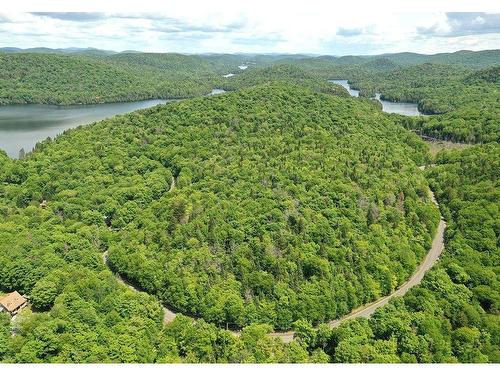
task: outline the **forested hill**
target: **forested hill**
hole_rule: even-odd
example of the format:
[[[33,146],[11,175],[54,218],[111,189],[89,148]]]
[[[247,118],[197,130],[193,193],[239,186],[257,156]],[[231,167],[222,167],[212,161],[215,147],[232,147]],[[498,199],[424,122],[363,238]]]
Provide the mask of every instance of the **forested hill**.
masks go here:
[[[218,53],[195,55],[190,55],[196,58],[198,57],[211,62],[211,64],[221,66],[226,64],[236,68],[239,64],[248,62],[259,65],[280,64],[285,61],[318,60],[333,62],[339,65],[354,65],[383,60],[390,61],[390,64],[411,65],[429,63],[453,65],[478,69],[497,64],[500,58],[500,50],[484,50],[480,51],[462,50],[450,53],[424,54],[405,52],[376,55],[368,55],[356,56],[350,55],[338,57],[329,55],[317,56],[302,54],[230,54]],[[34,53],[98,56],[107,56],[113,59],[117,57],[121,59],[124,55],[136,55],[136,58],[141,59],[146,55],[156,55],[160,56],[179,55],[174,53],[147,53],[136,51],[124,51],[120,52],[90,48],[66,48],[54,49],[42,47],[24,49],[12,47],[1,47],[0,52],[15,53]]]
[[[418,65],[398,66],[393,69],[364,65],[340,66],[332,66],[328,67],[323,64],[311,65],[310,69],[320,75],[348,79],[352,87],[360,90],[360,96],[371,97],[380,91],[382,100],[417,103],[420,111],[433,116],[425,116],[403,119],[408,127],[432,137],[458,142],[483,143],[499,140],[500,126],[498,119],[500,115],[499,96],[500,91],[499,66],[495,65],[483,69],[473,70],[459,66],[426,63]],[[309,69],[301,65],[304,70]]]
[[[426,173],[435,192],[443,215],[448,223],[446,235],[446,246],[441,261],[426,274],[421,285],[415,287],[402,298],[395,299],[385,307],[381,308],[368,320],[364,319],[348,322],[334,331],[323,328],[316,330],[303,323],[300,336],[308,345],[310,352],[321,349],[327,352],[334,362],[485,362],[499,363],[500,359],[500,323],[499,318],[500,298],[498,277],[499,251],[499,209],[500,146],[496,142],[459,151],[444,152],[438,155],[436,165],[427,169]]]
[[[187,56],[176,57],[174,66],[169,70],[149,65],[135,64],[124,56],[125,61],[102,57],[78,56],[58,54],[16,53],[0,53],[0,105],[14,103],[83,104],[137,100],[155,98],[180,98],[198,96],[209,93],[213,87],[209,79],[215,75],[208,65],[193,64]],[[173,61],[173,57],[167,60]]]
[[[384,99],[417,102],[421,111],[427,114],[438,114],[462,110],[469,111],[471,103],[484,102],[485,111],[491,114],[495,107],[498,93],[498,69],[489,70],[500,60],[500,50],[482,51],[460,51],[449,54],[425,55],[405,53],[374,56],[351,56],[335,57],[331,56],[222,54],[188,55],[172,53],[141,53],[135,52],[113,53],[89,49],[70,51],[39,49],[28,52],[7,49],[8,53],[0,52],[0,105],[16,103],[84,104],[157,98],[182,98],[200,96],[209,93],[213,87],[223,87],[232,90],[263,83],[270,80],[293,81],[322,92],[341,93],[340,89],[326,83],[326,79],[335,78],[349,79],[353,85],[361,90],[361,96],[372,97],[378,90]],[[489,79],[464,79],[479,69],[484,69],[490,75]],[[462,129],[456,129],[451,136],[454,140],[465,141],[472,138],[471,134],[463,135]],[[492,139],[490,134],[477,140],[482,141]],[[237,67],[242,64],[250,67],[246,70],[241,70]],[[234,77],[223,78],[227,73],[237,73]]]
[[[410,53],[402,53],[373,56],[344,56],[340,57],[326,56],[279,60],[274,64],[287,64],[301,69],[319,79],[348,79],[352,88],[360,90],[360,96],[370,98],[381,92],[381,98],[391,101],[416,103],[422,113],[433,116],[404,119],[406,126],[427,136],[456,142],[479,143],[497,141],[500,130],[498,97],[500,90],[498,61],[500,61],[500,50],[488,50],[484,51],[462,51],[432,55],[425,55]]]
[[[295,84],[311,89],[314,91],[332,94],[345,97],[349,97],[348,91],[338,85],[334,85],[306,70],[293,65],[285,64],[279,64],[262,68],[254,68],[242,73],[228,79],[221,79],[218,86],[228,91],[236,90],[243,88],[271,82],[281,82]]]
[[[110,315],[114,308],[111,302],[102,303],[113,289],[107,286],[94,292],[77,285],[109,279],[100,256],[107,249],[113,269],[181,311],[202,317],[219,325],[239,327],[258,322],[285,329],[301,318],[317,323],[343,315],[359,305],[391,292],[411,275],[429,247],[439,215],[428,196],[428,185],[416,166],[425,161],[425,147],[418,137],[403,129],[369,103],[319,93],[291,84],[268,84],[215,97],[195,99],[145,110],[72,130],[52,141],[43,143],[24,161],[4,161],[0,199],[3,219],[0,231],[10,251],[1,251],[0,287],[30,294],[46,320],[65,319],[69,332],[95,331],[96,327],[130,324]],[[75,303],[87,306],[85,316],[59,315]],[[46,199],[47,209],[38,207]],[[152,306],[151,320],[157,315]]]
[[[478,69],[497,64],[500,58],[500,52],[499,48],[494,50],[473,51],[467,50],[463,50],[450,53],[441,53],[430,55],[411,53],[399,53],[380,55],[380,57],[385,57],[398,64],[410,65],[428,63],[452,65]]]
[[[312,93],[298,86],[272,84],[208,100],[196,100],[151,110],[138,124],[168,124],[165,135],[146,137],[148,145],[141,153],[155,156],[176,178],[175,189],[148,206],[152,227],[168,223],[166,236],[161,239],[163,251],[156,245],[143,243],[132,228],[137,224],[135,205],[130,204],[131,213],[110,218],[110,225],[116,229],[126,228],[127,236],[109,249],[109,258],[115,269],[181,311],[201,316],[209,321],[238,327],[254,322],[265,322],[279,328],[290,328],[293,321],[301,317],[318,322],[339,316],[356,306],[387,293],[407,278],[429,245],[437,213],[427,199],[426,183],[415,174],[415,163],[406,156],[412,153],[404,141],[417,142],[369,104]],[[355,252],[371,254],[370,260],[350,253],[350,243],[356,248]],[[402,215],[402,205],[409,209]],[[156,264],[165,264],[162,271]]]
[[[386,98],[413,98],[412,102],[418,100],[420,109],[431,113],[442,113],[441,115],[401,119],[406,126],[432,137],[460,142],[479,143],[496,142],[500,141],[500,66],[494,66],[472,72],[461,72],[455,70],[455,74],[444,74],[429,73],[425,66],[413,71],[421,70],[421,74],[410,75],[406,78],[401,78],[390,83],[390,79],[386,80],[384,85],[387,89]],[[442,71],[450,67],[443,66]]]
[[[213,65],[209,63],[209,61],[202,56],[198,55],[188,55],[172,53],[122,53],[104,57],[101,59],[103,60],[117,63],[121,65],[138,66],[145,68],[153,68],[169,72],[174,72],[187,74],[204,73],[211,72]]]
[[[35,53],[0,53],[0,104],[24,103],[67,104],[83,104],[138,100],[156,98],[182,98],[206,95],[215,87],[222,87],[228,90],[233,90],[273,81],[295,82],[318,91],[347,96],[347,92],[339,86],[335,86],[316,76],[297,67],[289,65],[279,65],[262,68],[252,69],[229,80],[222,77],[224,73],[238,70],[238,62],[244,61],[243,56],[219,55],[214,56],[146,53],[125,53],[95,56],[83,56],[53,53],[49,54]]]

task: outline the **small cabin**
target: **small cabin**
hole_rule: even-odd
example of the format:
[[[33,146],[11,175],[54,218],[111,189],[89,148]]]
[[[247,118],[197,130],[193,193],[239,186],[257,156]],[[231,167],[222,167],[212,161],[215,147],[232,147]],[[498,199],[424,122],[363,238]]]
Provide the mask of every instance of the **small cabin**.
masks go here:
[[[15,316],[20,310],[27,306],[28,302],[26,298],[21,295],[16,291],[8,294],[0,297],[0,308],[10,313],[11,316]]]
[[[44,200],[40,203],[39,207],[40,206],[41,207],[39,208],[46,209],[47,205],[47,204],[46,200]]]

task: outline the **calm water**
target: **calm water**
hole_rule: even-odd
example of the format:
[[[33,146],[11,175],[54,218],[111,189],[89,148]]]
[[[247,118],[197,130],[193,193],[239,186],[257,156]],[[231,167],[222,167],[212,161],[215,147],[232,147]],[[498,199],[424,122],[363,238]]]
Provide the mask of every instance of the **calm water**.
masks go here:
[[[343,86],[348,91],[351,96],[355,97],[359,97],[359,90],[351,89],[350,85],[348,84],[348,80],[329,80],[329,82]]]
[[[410,116],[418,116],[422,114],[419,112],[417,104],[413,103],[401,102],[393,102],[380,99],[380,93],[377,93],[375,98],[381,102],[383,111],[389,113],[393,113]]]
[[[375,99],[381,102],[383,111],[389,113],[393,113],[410,116],[417,116],[421,114],[418,108],[417,104],[413,103],[399,102],[393,102],[380,99],[380,93],[376,93]],[[328,81],[342,86],[348,90],[351,96],[355,97],[359,97],[359,90],[355,90],[350,87],[347,80],[330,80]]]
[[[226,91],[222,89],[215,88],[211,90],[213,91],[206,96],[211,96],[221,94],[226,92]]]
[[[61,106],[32,104],[0,106],[0,149],[4,150],[11,158],[18,158],[21,147],[27,152],[32,150],[36,143],[44,140],[48,137],[54,138],[65,130],[111,117],[118,114],[122,114],[168,102],[173,100],[146,100],[144,101],[113,103],[90,105]],[[215,88],[208,96],[224,93],[224,90]]]
[[[168,102],[164,100],[147,100],[143,101],[120,103],[114,103],[91,105],[67,106],[41,105],[36,104],[0,106],[0,149],[5,150],[10,157],[17,158],[22,147],[27,152],[31,150],[37,142],[44,140],[48,137],[52,138],[66,130],[83,124],[87,124],[117,115]]]

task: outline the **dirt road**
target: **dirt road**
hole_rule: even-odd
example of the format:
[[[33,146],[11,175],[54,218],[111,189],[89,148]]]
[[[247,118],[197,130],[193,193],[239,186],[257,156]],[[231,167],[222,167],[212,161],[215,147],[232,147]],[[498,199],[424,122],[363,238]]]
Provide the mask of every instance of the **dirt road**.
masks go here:
[[[161,305],[164,313],[163,322],[165,324],[172,322],[175,318],[176,317],[176,313],[171,310],[164,305],[162,303]],[[141,289],[136,286],[126,280],[116,273],[114,273],[115,276],[117,280],[121,283],[125,285],[130,289],[136,292],[143,292]],[[105,265],[109,268],[108,257],[108,251],[106,251],[102,254],[102,258]]]
[[[361,306],[337,320],[333,320],[328,323],[331,328],[337,327],[342,323],[350,319],[361,317],[369,317],[379,308],[385,305],[394,297],[403,296],[412,287],[419,284],[425,274],[434,264],[444,249],[444,232],[446,228],[446,222],[441,218],[433,240],[431,248],[426,256],[409,280],[402,284],[399,288],[389,295],[381,298],[367,305]],[[283,342],[287,343],[292,341],[294,337],[294,331],[288,331],[284,332],[278,332],[270,333],[269,336],[280,338]],[[175,319],[176,314],[163,304],[164,316],[163,323],[169,323]],[[115,274],[118,280],[133,290],[139,292],[140,290],[125,280],[117,274]],[[439,206],[432,191],[429,193],[434,204]],[[107,250],[103,255],[103,261],[108,266],[107,254]],[[235,336],[239,336],[239,331],[231,331]],[[426,167],[419,167],[423,169]]]
[[[381,298],[367,305],[361,306],[339,319],[331,321],[328,323],[331,328],[338,327],[339,325],[347,320],[359,317],[369,317],[379,308],[385,305],[394,297],[403,296],[412,287],[419,284],[425,274],[434,264],[444,249],[444,232],[446,227],[446,223],[441,216],[441,218],[433,240],[431,248],[426,256],[415,272],[408,281],[401,285],[399,288],[389,295]],[[280,338],[285,342],[289,342],[293,340],[294,335],[294,331],[289,331],[285,332],[277,332],[270,334],[270,336]],[[433,202],[436,206],[439,206],[432,191],[430,191],[430,195]]]

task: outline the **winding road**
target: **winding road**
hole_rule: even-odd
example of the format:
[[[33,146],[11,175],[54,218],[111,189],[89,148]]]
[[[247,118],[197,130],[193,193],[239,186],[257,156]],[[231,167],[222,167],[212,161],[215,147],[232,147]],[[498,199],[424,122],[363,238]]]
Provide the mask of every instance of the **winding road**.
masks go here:
[[[441,216],[431,247],[431,248],[424,259],[410,278],[396,290],[392,293],[373,302],[359,307],[339,319],[330,321],[328,324],[331,329],[337,327],[344,322],[350,319],[361,317],[368,318],[379,308],[387,304],[393,297],[397,297],[405,295],[410,288],[420,283],[425,274],[435,263],[444,249],[444,232],[446,228],[446,223]],[[289,342],[293,340],[294,334],[293,330],[285,332],[274,332],[269,335],[273,337],[279,337],[285,342]],[[430,195],[434,204],[439,207],[433,192],[430,190]]]
[[[175,318],[176,317],[176,313],[172,311],[162,303],[161,305],[164,313],[163,322],[165,324],[172,322]],[[144,292],[144,291],[127,281],[121,276],[118,274],[113,272],[114,275],[118,281],[122,284],[126,286],[130,289],[136,292]],[[106,251],[102,253],[102,258],[105,265],[109,268],[108,255],[108,250],[106,250]]]
[[[362,317],[368,318],[379,308],[387,304],[393,297],[397,297],[405,295],[409,289],[420,283],[425,274],[434,264],[438,259],[444,248],[444,232],[446,228],[446,223],[441,216],[431,247],[431,248],[412,276],[394,292],[373,302],[359,307],[339,319],[330,321],[328,324],[331,328],[337,327],[347,320]],[[287,343],[291,342],[294,338],[294,331],[286,331],[284,332],[274,332],[269,334],[269,336],[278,338]],[[176,313],[171,310],[162,303],[164,314],[163,323],[169,323],[175,319]],[[125,280],[119,275],[115,273],[115,277],[122,283],[137,292],[143,291]],[[439,208],[433,191],[429,189],[429,192],[432,202]],[[107,251],[102,255],[105,265],[109,267],[108,260],[108,253]],[[235,336],[239,336],[240,331],[231,331]],[[422,166],[418,168],[422,170],[427,166]]]

